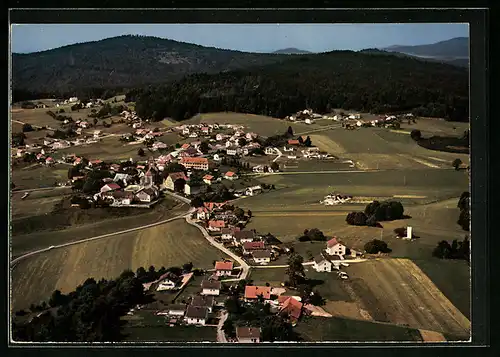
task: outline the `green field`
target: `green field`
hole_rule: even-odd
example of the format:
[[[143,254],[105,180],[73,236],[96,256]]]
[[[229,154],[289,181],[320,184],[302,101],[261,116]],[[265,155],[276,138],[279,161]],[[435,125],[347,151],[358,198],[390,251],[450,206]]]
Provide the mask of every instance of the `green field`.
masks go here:
[[[67,181],[67,174],[69,165],[57,164],[52,167],[45,166],[45,165],[38,164],[33,166],[29,166],[21,169],[17,168],[12,170],[11,181],[16,185],[16,189],[28,189],[49,187],[53,187],[55,183],[63,182]]]
[[[340,342],[344,341],[355,342],[387,342],[391,341],[406,342],[418,342],[422,340],[419,331],[416,329],[399,326],[347,319],[339,318],[334,318],[309,317],[304,319],[295,327],[295,331],[307,342]]]
[[[151,265],[162,267],[181,266],[186,263],[193,262],[195,268],[211,268],[214,260],[224,257],[217,249],[210,246],[197,228],[180,220],[150,228],[94,241],[87,242],[38,254],[20,261],[12,270],[12,304],[15,310],[27,307],[32,303],[48,298],[52,291],[58,289],[65,293],[70,291],[90,277],[97,279],[117,277],[125,268],[135,270],[142,266],[147,268]]]

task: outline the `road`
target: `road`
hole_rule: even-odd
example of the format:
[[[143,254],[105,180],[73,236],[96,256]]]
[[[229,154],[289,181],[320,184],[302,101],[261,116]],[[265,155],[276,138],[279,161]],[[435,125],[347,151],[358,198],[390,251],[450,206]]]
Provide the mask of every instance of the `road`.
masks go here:
[[[260,265],[258,266],[252,266],[252,268],[261,269],[280,268],[288,268],[288,265]],[[352,259],[354,260],[345,259],[338,262],[349,263],[358,263],[363,262],[368,260],[366,259]],[[314,264],[314,262],[312,261],[310,262],[306,262],[301,265],[305,266],[309,266]]]
[[[209,242],[210,244],[226,254],[232,258],[238,263],[239,263],[242,268],[242,272],[237,280],[241,280],[246,279],[249,271],[250,267],[243,259],[225,247],[221,243],[217,243],[214,238],[208,233],[206,229],[191,219],[190,214],[185,217],[187,223],[194,226],[200,230],[204,236]]]
[[[30,252],[14,259],[11,262],[11,267],[21,260],[34,255],[55,249],[61,248],[91,241],[106,238],[113,236],[127,233],[149,228],[160,225],[179,219],[189,216],[194,212],[194,208],[191,208],[188,212],[165,220],[146,225],[125,230],[102,235],[88,238],[63,244],[54,246]]]
[[[217,342],[223,343],[227,343],[228,342],[225,335],[224,331],[222,330],[224,322],[225,322],[228,316],[228,314],[226,310],[222,310],[221,312],[221,316],[218,323],[217,328]]]

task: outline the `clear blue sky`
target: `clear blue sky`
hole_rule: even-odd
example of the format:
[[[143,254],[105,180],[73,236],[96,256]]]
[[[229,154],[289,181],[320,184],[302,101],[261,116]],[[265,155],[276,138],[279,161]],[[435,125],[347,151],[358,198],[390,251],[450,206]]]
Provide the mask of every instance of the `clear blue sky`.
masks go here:
[[[12,52],[21,53],[35,52],[77,43],[91,41],[128,34],[147,35],[207,46],[251,52],[270,52],[284,48],[293,47],[314,52],[322,52],[339,49],[358,50],[368,48],[380,48],[395,45],[416,45],[433,43],[457,37],[469,37],[468,24],[47,24],[24,24],[12,26],[11,36]]]

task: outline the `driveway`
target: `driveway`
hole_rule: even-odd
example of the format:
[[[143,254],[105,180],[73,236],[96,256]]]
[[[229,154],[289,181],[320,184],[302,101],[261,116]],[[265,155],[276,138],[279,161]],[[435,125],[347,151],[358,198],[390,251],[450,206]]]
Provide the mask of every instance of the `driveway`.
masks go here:
[[[228,316],[228,314],[226,310],[222,310],[218,325],[217,326],[217,342],[223,343],[227,343],[228,342],[225,335],[224,331],[222,330],[224,322],[225,322]]]

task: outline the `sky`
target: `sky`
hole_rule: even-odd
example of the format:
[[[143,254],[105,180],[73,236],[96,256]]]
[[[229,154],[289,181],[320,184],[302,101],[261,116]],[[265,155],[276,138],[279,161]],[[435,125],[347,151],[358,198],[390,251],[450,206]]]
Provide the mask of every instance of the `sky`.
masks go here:
[[[457,37],[469,37],[468,24],[444,24],[411,24],[23,24],[11,25],[11,40],[12,52],[19,53],[37,52],[71,44],[98,40],[127,34],[152,36],[213,47],[250,52],[271,52],[281,49],[292,47],[313,52],[324,52],[334,50],[359,50],[369,48],[381,48],[393,45],[417,45],[433,43]]]

